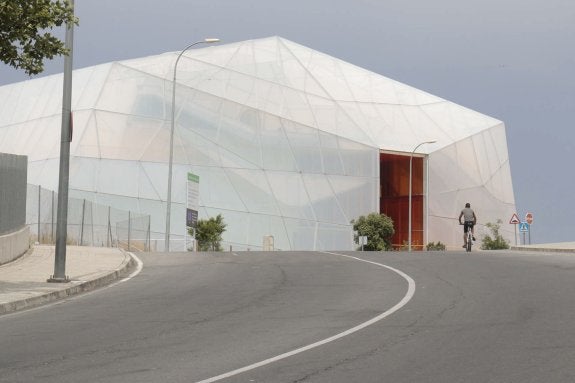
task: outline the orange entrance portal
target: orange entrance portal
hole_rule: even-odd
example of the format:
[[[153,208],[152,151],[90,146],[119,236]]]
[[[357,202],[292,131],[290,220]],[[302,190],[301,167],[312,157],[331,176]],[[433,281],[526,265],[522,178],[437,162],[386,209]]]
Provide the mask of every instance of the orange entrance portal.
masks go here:
[[[392,239],[393,249],[399,249],[403,246],[407,249],[409,225],[409,168],[410,156],[380,153],[380,212],[391,217],[394,223],[395,233]],[[423,157],[413,157],[412,164],[412,250],[422,250],[424,246],[423,210],[424,206]]]

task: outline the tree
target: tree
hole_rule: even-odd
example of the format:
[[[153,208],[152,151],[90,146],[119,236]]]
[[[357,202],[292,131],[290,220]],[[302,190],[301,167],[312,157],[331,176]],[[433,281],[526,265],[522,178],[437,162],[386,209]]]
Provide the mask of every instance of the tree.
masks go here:
[[[509,247],[508,241],[504,239],[502,235],[499,233],[500,225],[502,224],[502,220],[498,219],[496,223],[487,223],[486,225],[490,230],[492,234],[493,238],[489,235],[485,235],[482,240],[481,249],[486,250],[493,250],[508,249]]]
[[[384,214],[375,213],[371,213],[367,216],[361,216],[356,220],[351,221],[354,230],[357,234],[354,235],[355,242],[358,242],[358,236],[367,236],[368,241],[366,246],[364,244],[364,250],[371,251],[391,250],[392,246],[391,241],[395,231],[393,221],[391,218]]]
[[[68,23],[78,24],[78,20],[74,15],[73,8],[69,0],[0,0],[0,60],[5,63],[17,69],[23,69],[28,76],[40,73],[44,70],[44,60],[53,58],[58,55],[65,55],[69,53],[62,41],[50,33],[53,28]]]
[[[214,219],[213,217],[206,220],[201,219],[197,221],[196,232],[196,239],[198,243],[198,247],[200,251],[222,251],[221,247],[222,235],[225,231],[226,225],[220,213]],[[193,233],[193,229],[188,230],[191,236]]]

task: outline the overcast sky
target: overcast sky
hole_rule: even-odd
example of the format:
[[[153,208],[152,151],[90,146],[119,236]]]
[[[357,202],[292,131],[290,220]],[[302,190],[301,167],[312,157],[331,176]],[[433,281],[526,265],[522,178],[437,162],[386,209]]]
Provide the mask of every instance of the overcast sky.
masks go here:
[[[575,0],[285,0],[75,0],[76,12],[81,24],[74,31],[74,68],[180,50],[192,42],[208,37],[219,37],[224,43],[274,36],[280,36],[504,121],[506,126],[517,212],[521,218],[529,211],[534,215],[531,237],[533,243],[575,241],[575,214],[571,200],[575,186],[574,156],[575,152]],[[23,73],[0,64],[0,85],[28,79]],[[63,59],[47,63],[45,75],[63,72]],[[474,206],[480,218],[482,206]],[[501,217],[506,225],[511,217]]]

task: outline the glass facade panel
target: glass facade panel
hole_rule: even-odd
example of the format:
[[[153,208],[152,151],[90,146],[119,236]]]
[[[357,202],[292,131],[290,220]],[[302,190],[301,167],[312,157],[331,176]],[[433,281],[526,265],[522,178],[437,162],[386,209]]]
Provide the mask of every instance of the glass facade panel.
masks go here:
[[[337,136],[330,134],[320,132],[320,137],[322,158],[324,171],[325,174],[331,174],[344,175],[342,159],[340,154],[339,141]]]
[[[242,198],[243,185],[241,184],[242,179],[234,176],[222,168],[210,168],[202,167],[193,169],[190,171],[200,177],[199,188],[199,199],[201,204],[208,207],[218,207],[222,209],[240,211],[246,211],[247,207]],[[185,189],[187,180],[187,174],[190,170],[188,168],[182,178],[180,189]],[[185,199],[177,201],[183,203]]]
[[[301,220],[289,218],[283,218],[290,243],[291,250],[317,250],[319,249],[316,244],[316,223],[312,221]]]
[[[254,170],[230,169],[227,173],[229,179],[233,186],[233,190],[237,193],[245,208],[248,212],[274,215],[279,215],[279,209],[271,189],[266,174],[262,171]]]
[[[317,130],[312,129],[298,124],[285,122],[284,126],[289,143],[292,150],[298,166],[298,169],[307,173],[322,173],[322,166],[319,136]]]
[[[268,180],[274,196],[283,217],[289,217],[313,220],[314,222],[316,218],[312,209],[308,194],[301,176],[299,173],[282,173],[276,172],[268,174]]]
[[[262,118],[262,124],[260,134],[260,140],[262,148],[262,157],[264,168],[271,170],[276,170],[293,171],[297,170],[297,164],[289,141],[283,128],[283,122],[277,117],[265,114]]]
[[[321,176],[312,175],[304,176],[305,187],[309,195],[314,213],[318,221],[337,223],[345,225],[349,224],[349,221],[342,211],[334,191],[326,178]]]
[[[249,235],[247,243],[257,245],[260,250],[263,246],[263,237],[267,235],[273,236],[274,240],[274,248],[277,250],[287,250],[291,249],[285,225],[283,219],[277,216],[256,214],[250,214],[249,219]]]
[[[260,146],[257,121],[250,119],[253,112],[249,109],[243,109],[236,105],[229,103],[225,103],[222,108],[218,126],[218,145],[233,153],[247,161],[259,167],[262,166]]]
[[[361,216],[377,211],[377,199],[379,184],[379,178],[340,176],[328,176],[329,183],[334,191],[334,194],[343,212],[347,216],[346,221],[348,222]]]
[[[317,246],[319,249],[332,250],[336,251],[339,250],[346,249],[353,245],[353,234],[349,230],[347,226],[329,225],[331,224],[318,223],[318,241]]]

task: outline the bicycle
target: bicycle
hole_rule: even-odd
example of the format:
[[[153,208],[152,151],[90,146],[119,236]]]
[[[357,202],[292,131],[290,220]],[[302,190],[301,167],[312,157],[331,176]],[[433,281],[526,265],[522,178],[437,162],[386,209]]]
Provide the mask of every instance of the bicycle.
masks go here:
[[[472,247],[473,243],[472,226],[469,226],[466,235],[466,242],[465,246],[466,252],[471,252]],[[465,223],[460,223],[460,225],[465,225]]]

